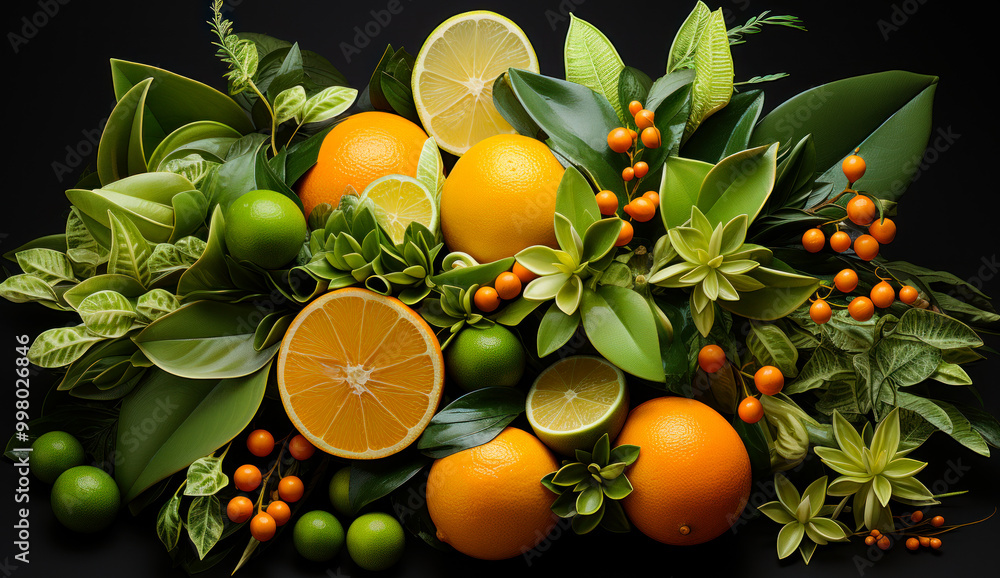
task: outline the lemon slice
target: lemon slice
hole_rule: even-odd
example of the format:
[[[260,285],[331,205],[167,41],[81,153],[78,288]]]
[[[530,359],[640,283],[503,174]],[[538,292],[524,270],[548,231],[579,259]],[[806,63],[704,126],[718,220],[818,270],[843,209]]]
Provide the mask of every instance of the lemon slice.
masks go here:
[[[534,51],[524,32],[509,19],[490,11],[472,11],[453,16],[442,23],[430,34],[417,55],[412,78],[412,92],[419,118],[424,127],[443,150],[459,156],[482,139],[501,133],[513,134],[515,130],[503,118],[493,105],[492,84],[497,77],[511,67],[539,72],[538,62]]]
[[[527,418],[536,435],[550,448],[566,456],[573,456],[576,449],[591,451],[595,442],[606,432],[613,441],[623,426],[628,412],[628,393],[624,375],[621,370],[602,358],[587,356],[575,356],[558,361],[540,374],[528,392],[526,404]]]
[[[432,233],[436,233],[439,221],[438,203],[434,195],[415,178],[402,175],[388,175],[371,182],[361,195],[361,201],[369,200],[374,206],[376,219],[390,235],[394,243],[398,244],[403,241],[406,228],[411,222],[416,221],[427,227]]]

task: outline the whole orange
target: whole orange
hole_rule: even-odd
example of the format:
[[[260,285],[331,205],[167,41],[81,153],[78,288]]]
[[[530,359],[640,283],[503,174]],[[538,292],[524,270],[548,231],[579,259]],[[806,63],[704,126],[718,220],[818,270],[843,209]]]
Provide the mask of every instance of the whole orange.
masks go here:
[[[421,127],[399,115],[375,111],[352,115],[335,126],[324,138],[318,154],[317,163],[298,182],[296,187],[307,217],[316,205],[326,202],[336,207],[345,189],[349,184],[359,195],[373,180],[393,173],[414,177],[419,158],[424,143],[428,137]]]
[[[680,397],[662,397],[647,401],[632,410],[615,444],[632,444],[640,447],[639,459],[625,471],[635,490],[621,502],[629,519],[644,534],[660,542],[675,545],[691,545],[706,542],[723,534],[740,515],[749,498],[751,483],[750,461],[742,440],[729,422],[713,409],[698,401]]]
[[[455,164],[444,184],[441,196],[441,225],[445,243],[449,250],[466,252],[482,263],[509,257],[532,245],[556,246],[553,222],[555,210],[556,191],[565,170],[543,142],[526,136],[501,134],[487,138],[472,146]]]
[[[558,469],[558,462],[544,444],[531,434],[517,428],[507,427],[491,442],[436,460],[430,470],[426,493],[428,510],[437,530],[437,537],[467,555],[484,560],[500,560],[520,555],[544,540],[555,525],[557,518],[550,508],[556,496],[539,482],[544,476]]]

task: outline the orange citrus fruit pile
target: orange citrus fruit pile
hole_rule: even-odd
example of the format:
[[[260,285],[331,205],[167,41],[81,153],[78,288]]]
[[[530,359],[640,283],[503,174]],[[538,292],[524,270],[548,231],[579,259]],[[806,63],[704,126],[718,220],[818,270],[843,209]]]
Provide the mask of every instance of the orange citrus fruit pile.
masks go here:
[[[643,403],[631,411],[615,445],[630,444],[641,446],[639,458],[625,473],[635,489],[621,502],[629,519],[644,534],[658,541],[673,545],[691,545],[706,542],[723,534],[740,515],[749,498],[751,479],[750,461],[742,440],[727,420],[714,410],[699,401],[677,397],[661,397]]]
[[[441,397],[444,380],[444,362],[437,338],[422,317],[396,299],[358,288],[345,288],[325,294],[312,302],[297,315],[288,329],[279,350],[277,375],[280,394],[286,413],[299,432],[318,448],[336,456],[355,459],[374,459],[389,456],[405,448],[420,435],[435,412]]]

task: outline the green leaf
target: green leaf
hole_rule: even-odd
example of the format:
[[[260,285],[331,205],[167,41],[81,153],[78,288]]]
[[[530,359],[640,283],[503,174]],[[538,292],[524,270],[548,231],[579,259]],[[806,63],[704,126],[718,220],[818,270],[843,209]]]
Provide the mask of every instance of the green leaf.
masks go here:
[[[155,289],[140,296],[135,309],[139,316],[148,321],[154,321],[165,315],[174,311],[180,307],[180,302],[174,295],[163,289]]]
[[[785,525],[779,532],[777,540],[777,550],[779,559],[786,558],[796,551],[804,535],[805,531],[804,525],[796,521]]]
[[[514,129],[519,134],[543,140],[546,136],[520,103],[511,86],[508,74],[506,70],[494,80],[492,87],[493,102],[496,109],[501,115]]]
[[[305,89],[300,85],[296,85],[281,92],[275,97],[273,106],[274,114],[274,122],[279,125],[286,121],[294,119],[298,122],[302,117],[303,110],[307,99]]]
[[[733,93],[733,65],[723,11],[720,9],[713,12],[708,18],[699,39],[694,58],[695,77],[692,90],[692,106],[686,131],[687,135],[695,132],[703,121],[726,105]]]
[[[753,319],[764,320],[776,320],[784,317],[800,307],[818,288],[820,283],[818,279],[765,267],[758,267],[747,275],[763,284],[764,288],[749,292],[741,292],[739,301],[718,301],[718,305],[734,314]]]
[[[638,101],[644,103],[653,83],[652,79],[642,71],[630,66],[624,66],[619,74],[618,83],[618,96],[619,108],[624,116],[631,101]],[[621,118],[626,126],[635,126],[634,118],[630,113],[626,116]]]
[[[772,520],[780,524],[786,524],[794,521],[795,519],[779,501],[773,501],[760,505],[757,510]]]
[[[691,217],[691,208],[697,205],[702,185],[708,174],[713,170],[713,165],[700,161],[671,156],[666,160],[660,187],[660,211],[666,229],[680,226],[686,223]]]
[[[471,266],[457,267],[431,277],[429,281],[438,287],[448,285],[466,289],[474,285],[484,285],[491,284],[500,273],[510,270],[515,259],[511,257],[488,263]]]
[[[725,224],[740,215],[747,215],[749,223],[753,222],[767,201],[775,182],[777,146],[772,145],[747,150],[728,156],[718,163],[705,177],[698,196],[697,206],[707,218],[712,227],[720,223]]]
[[[931,107],[938,78],[899,71],[889,71],[839,80],[810,89],[781,104],[759,122],[750,144],[759,145],[781,142],[782,148],[790,147],[808,134],[813,136],[820,181],[832,183],[835,191],[841,190],[847,183],[839,164],[858,147],[869,168],[860,184],[866,192],[878,198],[890,200],[898,199],[917,173],[908,169],[914,160],[922,157],[931,131]],[[852,120],[845,125],[844,117]]]
[[[150,282],[150,273],[147,261],[152,249],[129,218],[120,218],[109,210],[108,215],[111,224],[112,240],[108,264],[108,274],[115,275],[124,275],[135,279],[144,286]]]
[[[751,332],[747,337],[747,344],[756,359],[763,365],[771,365],[777,367],[785,377],[795,377],[798,373],[797,367],[798,355],[798,350],[781,328],[774,324],[767,324],[754,321],[751,325]]]
[[[90,333],[82,326],[74,327],[60,327],[47,330],[38,335],[33,342],[28,352],[30,362],[41,367],[49,368],[62,367],[68,365],[83,355],[92,346],[105,338]]]
[[[753,90],[733,95],[729,103],[722,109],[706,120],[686,142],[681,151],[684,157],[714,164],[729,156],[749,148],[749,140],[763,106],[764,94],[762,90]]]
[[[579,462],[574,462],[565,465],[555,472],[555,474],[551,480],[552,483],[558,486],[575,486],[581,482],[590,478],[591,474],[586,463]]]
[[[103,337],[112,338],[120,337],[128,331],[137,317],[136,312],[129,300],[119,293],[112,291],[101,291],[92,294],[85,298],[76,309],[84,323],[90,333]]]
[[[853,362],[850,355],[828,346],[821,346],[815,350],[795,380],[785,385],[784,392],[788,394],[793,394],[827,386],[829,383],[845,379],[853,378],[855,374]]]
[[[142,145],[143,114],[145,110],[146,101],[152,79],[146,79],[128,85],[124,92],[120,93],[116,90],[117,103],[105,125],[98,148],[97,169],[101,183],[106,185],[133,174],[131,169],[136,168],[136,172],[145,172],[146,166],[137,167],[134,165],[146,163],[141,150],[134,150]],[[112,61],[112,69],[114,77],[114,61]]]
[[[383,497],[388,495],[408,481],[431,462],[427,458],[419,454],[406,452],[386,459],[363,461],[356,461],[351,464],[349,479],[349,502],[352,514],[355,515],[368,504]]]
[[[415,177],[427,190],[432,192],[435,196],[439,196],[444,183],[443,162],[440,151],[433,136],[429,137],[424,143],[418,160],[417,169]]]
[[[912,337],[932,346],[942,349],[956,349],[964,347],[981,347],[983,342],[973,329],[949,316],[926,309],[910,308],[901,317],[893,332],[896,335]]]
[[[575,167],[569,167],[564,172],[556,192],[556,213],[561,215],[567,219],[580,234],[587,231],[590,226],[602,218],[596,200],[595,193],[586,179]]]
[[[604,494],[600,485],[592,485],[578,494],[576,502],[576,508],[578,515],[588,516],[597,512],[603,506],[604,498]]]
[[[537,334],[537,351],[540,359],[556,351],[568,342],[575,333],[581,321],[579,309],[570,315],[563,313],[556,303],[552,303],[540,322]]]
[[[184,272],[178,281],[177,294],[183,299],[189,299],[200,294],[221,291],[235,292],[236,288],[232,280],[226,260],[225,237],[225,223],[222,207],[217,205],[211,217],[209,233],[206,246],[203,253],[195,263]]]
[[[167,502],[165,502],[159,511],[157,518],[156,529],[158,537],[168,551],[174,550],[177,546],[183,525],[181,521],[179,512],[181,501],[181,497],[175,493]]]
[[[183,494],[187,496],[209,496],[217,493],[229,484],[229,479],[222,469],[223,457],[206,456],[195,461],[187,468],[186,483]]]
[[[668,57],[666,72],[669,73],[676,69],[693,66],[693,57],[699,45],[699,41],[704,29],[707,25],[712,12],[704,3],[699,0],[692,11],[679,28],[672,43]]]
[[[619,99],[618,81],[624,64],[611,42],[603,33],[591,24],[570,13],[570,22],[564,48],[564,60],[566,80],[584,85],[607,98],[624,125],[627,121],[626,114],[622,109]]]
[[[47,283],[53,285],[61,281],[75,281],[72,264],[67,256],[61,252],[44,248],[33,248],[16,253],[16,259],[23,272]]]
[[[972,379],[959,365],[942,361],[934,372],[929,378],[939,382],[951,385],[957,385],[961,386],[968,385],[972,385]]]
[[[74,308],[78,308],[85,298],[92,294],[102,291],[114,291],[130,299],[137,298],[146,292],[144,286],[135,278],[122,275],[112,275],[107,274],[96,276],[81,282],[67,291],[63,296],[67,303]]]
[[[898,449],[900,431],[898,409],[894,409],[880,421],[875,430],[870,447],[873,455],[878,456],[884,452],[887,456],[894,456]]]
[[[207,143],[202,141],[210,139],[219,139],[211,142],[217,142],[234,141],[242,136],[240,132],[227,125],[218,122],[206,120],[199,120],[179,127],[164,138],[151,153],[147,164],[150,171],[166,171],[165,165],[172,159],[180,158],[179,151],[186,151]],[[207,158],[202,155],[197,155],[201,158]]]
[[[31,275],[23,274],[9,277],[0,284],[0,296],[15,303],[36,302],[46,302],[57,303],[58,299],[54,291],[44,280]]]
[[[194,380],[181,378],[157,369],[150,370],[142,383],[123,400],[117,433],[115,478],[125,502],[129,502],[155,483],[186,467],[199,458],[213,453],[240,433],[255,415],[263,397],[270,368],[270,363],[252,375],[235,379]]]
[[[208,496],[197,496],[192,501],[188,513],[186,524],[188,534],[198,553],[199,559],[204,559],[207,554],[221,538],[224,527],[221,511],[221,504],[218,498],[212,494]]]
[[[307,100],[303,106],[301,124],[305,124],[325,121],[336,117],[348,109],[354,102],[357,96],[357,89],[338,86],[333,86],[324,89]]]
[[[948,415],[953,425],[952,430],[949,435],[954,439],[964,446],[983,456],[990,456],[990,451],[988,445],[981,434],[973,428],[971,423],[956,406],[946,402],[938,400],[929,400],[943,409]]]
[[[213,379],[242,377],[252,374],[268,363],[277,351],[279,343],[261,351],[254,349],[255,324],[249,320],[262,315],[257,307],[246,303],[234,304],[210,301],[198,301],[189,304],[153,322],[133,339],[147,357],[160,368],[178,376],[193,379]]]
[[[418,440],[417,446],[425,456],[436,458],[441,458],[466,449],[484,444],[492,440],[511,422],[524,411],[525,394],[517,389],[505,387],[490,387],[479,389],[459,397],[434,416]]]
[[[655,321],[649,306],[643,298],[632,290],[614,286],[607,285],[598,287],[596,291],[584,289],[581,307],[583,325],[590,341],[603,356],[623,370],[644,379],[656,382],[664,382],[664,372],[658,350],[650,345],[658,342]]]

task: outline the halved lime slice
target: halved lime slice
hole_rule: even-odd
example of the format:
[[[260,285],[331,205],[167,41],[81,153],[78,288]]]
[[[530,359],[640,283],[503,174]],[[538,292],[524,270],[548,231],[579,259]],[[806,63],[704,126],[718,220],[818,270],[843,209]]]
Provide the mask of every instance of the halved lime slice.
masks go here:
[[[472,11],[453,16],[442,23],[427,38],[416,58],[412,79],[413,97],[421,123],[442,149],[459,156],[480,140],[501,133],[514,134],[514,130],[493,106],[492,85],[497,77],[511,67],[539,72],[538,62],[534,51],[524,32],[509,19],[490,11]]]
[[[394,243],[402,243],[407,226],[414,221],[420,222],[433,233],[437,231],[439,219],[439,208],[435,195],[414,178],[401,175],[388,175],[371,182],[361,195],[362,202],[369,200],[374,204],[376,217],[379,222],[390,235]]]
[[[591,451],[595,442],[606,432],[613,441],[622,428],[628,412],[628,391],[623,372],[604,358],[590,356],[574,356],[558,361],[540,374],[528,392],[526,407],[527,418],[535,433],[548,447],[566,456],[573,456],[576,449]]]

